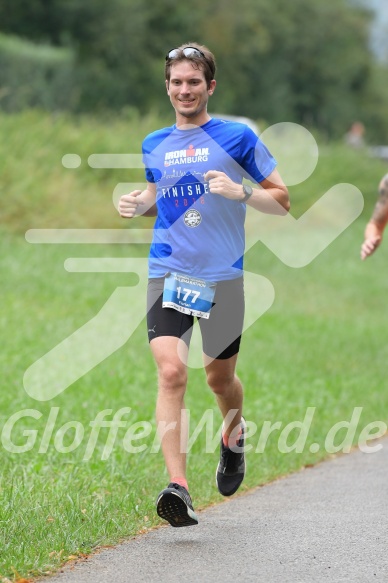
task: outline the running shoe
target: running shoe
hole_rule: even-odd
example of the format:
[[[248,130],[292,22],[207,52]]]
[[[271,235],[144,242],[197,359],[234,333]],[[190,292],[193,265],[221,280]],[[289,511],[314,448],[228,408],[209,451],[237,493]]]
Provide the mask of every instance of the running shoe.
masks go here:
[[[216,473],[216,481],[219,492],[224,496],[230,496],[235,493],[243,481],[245,473],[245,455],[244,451],[246,427],[245,419],[242,418],[241,423],[242,433],[236,447],[229,448],[224,446],[223,440],[221,435],[220,452],[220,459]]]
[[[162,491],[158,496],[156,504],[157,508],[157,514],[162,518],[170,523],[174,527],[184,527],[198,524],[198,520],[193,508],[191,497],[186,489],[182,486],[176,483],[170,483],[167,488]]]

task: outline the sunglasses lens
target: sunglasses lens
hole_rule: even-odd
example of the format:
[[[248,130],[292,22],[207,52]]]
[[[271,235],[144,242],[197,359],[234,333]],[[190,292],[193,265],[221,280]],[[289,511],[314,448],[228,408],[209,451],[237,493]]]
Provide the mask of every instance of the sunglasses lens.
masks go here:
[[[166,57],[168,59],[173,59],[177,57],[178,55],[178,50],[176,49],[170,50]]]
[[[187,48],[183,49],[183,52],[186,57],[193,56],[197,56],[199,57],[204,55],[197,49],[190,47]]]

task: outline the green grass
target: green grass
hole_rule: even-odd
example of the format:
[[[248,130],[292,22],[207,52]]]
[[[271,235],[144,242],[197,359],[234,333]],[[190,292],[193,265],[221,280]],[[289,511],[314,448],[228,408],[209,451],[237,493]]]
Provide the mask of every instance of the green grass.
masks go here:
[[[2,118],[5,138],[0,144],[0,151],[8,163],[1,177],[5,213],[1,234],[2,300],[1,305],[1,429],[17,411],[34,410],[37,418],[27,416],[16,422],[10,438],[15,445],[31,444],[31,450],[12,454],[4,432],[1,448],[0,503],[0,576],[11,578],[15,570],[23,577],[51,572],[70,556],[90,552],[100,545],[109,545],[160,523],[154,511],[154,498],[167,481],[161,454],[149,451],[155,436],[154,411],[157,375],[148,347],[144,320],[126,344],[51,401],[41,403],[28,396],[23,387],[23,373],[35,361],[97,314],[117,286],[130,286],[134,283],[129,274],[67,273],[62,265],[68,257],[146,257],[146,246],[100,245],[31,245],[24,240],[24,232],[31,227],[124,228],[112,205],[112,191],[118,181],[143,180],[139,173],[91,170],[85,163],[78,170],[64,170],[59,161],[66,152],[78,153],[84,161],[93,152],[137,152],[144,134],[160,125],[156,119],[76,120],[30,113]],[[336,422],[350,420],[355,407],[363,408],[354,438],[356,444],[361,429],[374,420],[387,421],[386,365],[388,354],[388,332],[385,324],[388,248],[383,247],[364,264],[358,257],[364,227],[375,201],[376,186],[385,169],[383,163],[337,145],[324,145],[316,172],[305,184],[291,188],[294,217],[299,216],[336,182],[351,182],[360,188],[366,199],[364,214],[309,266],[296,270],[283,265],[260,241],[246,254],[246,269],[269,278],[276,291],[274,304],[244,335],[238,370],[245,388],[245,416],[259,428],[248,442],[256,449],[264,421],[282,422],[282,427],[270,435],[262,453],[248,453],[248,473],[241,492],[328,457],[324,444],[327,433]],[[205,431],[190,449],[188,475],[196,510],[222,500],[213,482],[218,453],[205,453]],[[102,427],[90,459],[84,459],[92,422],[100,411],[111,408],[112,414],[124,407],[130,407],[108,459],[102,459],[109,431]],[[221,420],[201,369],[191,369],[186,405],[192,414],[192,432],[206,410],[214,410],[214,432]],[[279,433],[290,422],[303,420],[307,407],[316,408],[303,452],[281,453],[278,447]],[[127,430],[134,422],[148,422],[152,433],[133,444],[147,446],[143,453],[128,453],[122,443]],[[85,433],[77,448],[66,453],[59,451],[70,445],[81,424]],[[57,416],[51,432],[46,428],[50,413]],[[310,443],[319,443],[319,452],[310,453]],[[339,444],[346,434],[342,429],[334,443]],[[296,440],[296,433],[289,434],[289,446]],[[62,435],[65,430],[69,421],[75,425]]]

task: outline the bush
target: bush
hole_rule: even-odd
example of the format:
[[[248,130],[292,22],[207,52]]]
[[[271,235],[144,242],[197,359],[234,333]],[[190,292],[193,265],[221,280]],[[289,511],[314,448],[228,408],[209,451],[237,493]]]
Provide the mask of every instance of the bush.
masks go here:
[[[68,109],[70,105],[76,101],[77,97],[73,83],[74,69],[74,55],[71,50],[63,48],[57,48],[47,45],[39,45],[11,36],[0,34],[0,109],[9,112],[13,112],[33,107],[43,108],[50,111]]]

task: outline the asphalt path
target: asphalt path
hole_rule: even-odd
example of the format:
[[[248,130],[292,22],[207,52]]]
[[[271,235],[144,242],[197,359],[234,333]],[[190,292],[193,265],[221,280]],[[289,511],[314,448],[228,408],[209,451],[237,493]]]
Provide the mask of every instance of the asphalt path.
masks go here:
[[[388,582],[388,438],[376,442],[383,446],[376,453],[364,453],[357,449],[236,497],[198,513],[200,525],[183,528],[173,528],[168,525],[138,536],[112,549],[105,549],[82,562],[67,566],[56,576],[45,578],[46,583],[155,583],[238,583],[242,582],[269,583],[350,583]]]

